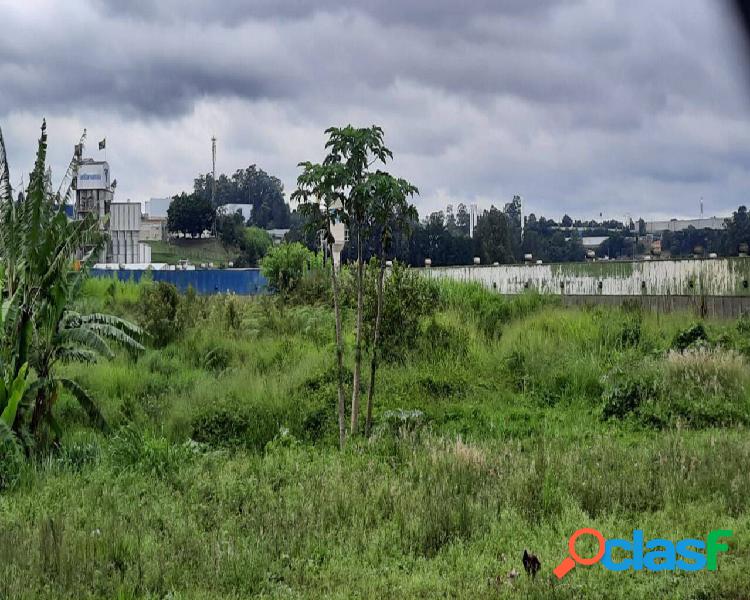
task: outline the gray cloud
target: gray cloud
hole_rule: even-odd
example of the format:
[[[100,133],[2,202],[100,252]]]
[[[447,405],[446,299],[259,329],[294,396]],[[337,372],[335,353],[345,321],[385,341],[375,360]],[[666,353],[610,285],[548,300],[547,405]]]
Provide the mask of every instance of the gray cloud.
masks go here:
[[[382,124],[398,159],[392,168],[415,181],[422,191],[422,212],[458,201],[502,204],[514,193],[522,193],[537,213],[594,215],[630,203],[632,213],[685,214],[685,199],[703,196],[721,212],[742,202],[747,183],[750,99],[744,78],[744,59],[728,14],[715,0],[649,2],[604,0],[414,0],[402,3],[379,0],[302,2],[298,0],[156,1],[79,0],[28,5],[0,0],[5,24],[0,46],[0,116],[13,161],[20,161],[33,146],[35,122],[47,114],[54,143],[56,123],[67,137],[55,156],[61,171],[68,149],[83,126],[111,141],[109,160],[120,184],[117,192],[141,200],[187,188],[196,172],[207,170],[207,140],[214,132],[220,139],[220,163],[226,171],[256,162],[293,186],[298,160],[321,157],[324,127],[345,122]]]

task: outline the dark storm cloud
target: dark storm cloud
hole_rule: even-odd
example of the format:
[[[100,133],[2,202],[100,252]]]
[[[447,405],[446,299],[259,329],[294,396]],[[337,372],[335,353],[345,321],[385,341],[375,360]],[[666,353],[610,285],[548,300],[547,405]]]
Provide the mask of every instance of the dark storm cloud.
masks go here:
[[[429,0],[404,2],[296,2],[288,0],[263,0],[255,2],[188,2],[171,0],[123,2],[97,0],[96,9],[84,3],[88,18],[40,32],[44,42],[29,48],[27,31],[0,38],[3,84],[0,90],[0,106],[44,107],[78,102],[86,106],[110,106],[125,113],[159,117],[176,116],[192,109],[193,102],[204,97],[278,98],[346,103],[358,87],[376,93],[403,79],[464,96],[467,101],[482,103],[502,94],[554,107],[572,107],[569,124],[619,128],[639,125],[641,115],[666,110],[668,95],[690,96],[693,101],[726,102],[737,94],[725,92],[732,82],[717,80],[726,70],[715,64],[713,46],[672,24],[668,32],[646,24],[656,35],[647,38],[631,27],[634,15],[654,18],[646,11],[613,9],[613,15],[591,15],[581,2],[554,0],[475,1]],[[693,44],[702,44],[704,56],[688,52]]]
[[[676,212],[682,194],[720,196],[727,207],[742,195],[748,172],[746,147],[750,146],[749,104],[740,47],[733,35],[733,26],[715,0],[678,1],[552,0],[411,0],[407,2],[351,0],[157,1],[78,0],[32,4],[0,0],[5,32],[0,38],[0,124],[11,114],[56,116],[80,124],[95,119],[141,148],[146,134],[152,146],[169,146],[185,163],[171,167],[188,186],[193,174],[191,146],[218,129],[225,158],[235,168],[249,164],[248,154],[258,154],[291,187],[297,161],[320,151],[322,130],[328,125],[349,122],[382,124],[404,170],[423,189],[423,205],[431,207],[457,200],[501,203],[514,193],[525,193],[551,209],[565,202],[589,211],[598,202],[619,204],[630,187],[645,211],[654,210],[656,196],[667,214]],[[171,193],[154,149],[153,163],[143,152],[128,158],[140,177],[132,195]]]
[[[400,2],[391,0],[352,0],[346,3],[339,0],[319,0],[314,2],[297,0],[226,0],[219,2],[212,0],[201,0],[187,4],[181,0],[94,0],[103,11],[143,20],[159,20],[171,22],[189,20],[199,20],[203,22],[219,22],[226,25],[235,25],[249,19],[306,19],[317,13],[323,12],[334,13],[361,12],[385,23],[413,23],[428,28],[436,26],[447,27],[459,25],[476,18],[498,15],[520,17],[537,17],[564,4],[570,4],[581,0],[477,0],[468,3],[451,0],[412,0]]]

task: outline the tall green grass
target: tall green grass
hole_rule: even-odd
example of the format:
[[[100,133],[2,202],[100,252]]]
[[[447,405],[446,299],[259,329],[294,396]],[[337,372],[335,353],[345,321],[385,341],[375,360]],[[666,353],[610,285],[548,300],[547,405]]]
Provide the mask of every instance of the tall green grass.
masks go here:
[[[64,367],[96,395],[115,433],[107,437],[92,431],[78,405],[63,394],[56,409],[65,435],[57,452],[35,463],[18,463],[8,490],[0,491],[0,598],[303,598],[398,597],[527,598],[742,597],[750,585],[747,569],[750,443],[729,395],[748,395],[747,364],[740,351],[747,332],[732,322],[705,322],[707,340],[680,353],[671,346],[695,321],[690,315],[656,315],[616,309],[567,309],[536,295],[505,298],[475,287],[441,282],[439,307],[423,319],[413,348],[398,362],[384,364],[378,372],[374,437],[352,440],[344,452],[338,452],[332,318],[328,306],[287,306],[272,298],[192,297],[180,308],[191,323],[174,343],[136,358],[121,354],[114,362]],[[648,537],[703,537],[712,528],[731,528],[736,533],[717,573],[615,574],[596,567],[580,568],[560,583],[550,573],[564,555],[568,535],[585,525],[599,528],[608,536],[629,535],[634,528],[644,529]],[[712,415],[687,427],[684,419],[664,420],[659,431],[631,415],[604,419],[609,376],[631,360],[650,367],[673,395],[660,397],[659,414]],[[138,286],[97,281],[89,284],[88,303],[138,315]],[[533,581],[524,574],[520,559],[525,547],[541,557],[542,573]],[[353,317],[345,310],[346,337],[351,343]],[[642,381],[650,371],[636,369],[632,375]],[[716,392],[707,404],[705,390]]]

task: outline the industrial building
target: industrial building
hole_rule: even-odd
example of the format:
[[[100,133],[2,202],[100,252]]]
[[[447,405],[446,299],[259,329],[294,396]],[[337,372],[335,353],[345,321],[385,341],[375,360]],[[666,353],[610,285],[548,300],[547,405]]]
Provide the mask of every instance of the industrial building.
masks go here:
[[[99,220],[103,231],[108,235],[109,241],[99,253],[98,264],[117,264],[148,263],[151,259],[151,247],[141,242],[141,203],[114,203],[115,184],[110,181],[110,169],[107,161],[96,161],[92,159],[81,159],[75,183],[76,199],[74,215],[76,219],[82,219],[91,214],[95,215]]]
[[[146,213],[141,216],[140,229],[140,241],[166,241],[168,237],[167,228],[167,222],[166,218],[152,217]]]
[[[726,228],[726,218],[713,217],[692,219],[673,219],[665,221],[646,221],[646,233],[660,233],[666,231],[676,232],[686,230],[690,227],[697,229],[707,229],[720,230]]]

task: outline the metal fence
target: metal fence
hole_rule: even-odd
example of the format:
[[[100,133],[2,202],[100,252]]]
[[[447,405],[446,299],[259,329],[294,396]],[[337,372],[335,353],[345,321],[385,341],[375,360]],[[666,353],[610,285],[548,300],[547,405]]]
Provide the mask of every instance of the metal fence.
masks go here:
[[[191,286],[198,294],[232,293],[243,295],[251,295],[263,293],[267,290],[267,281],[258,269],[207,269],[185,270],[116,270],[92,269],[92,275],[98,277],[116,277],[121,281],[131,281],[139,282],[147,272],[154,281],[163,281],[174,284],[179,289],[184,292]]]

